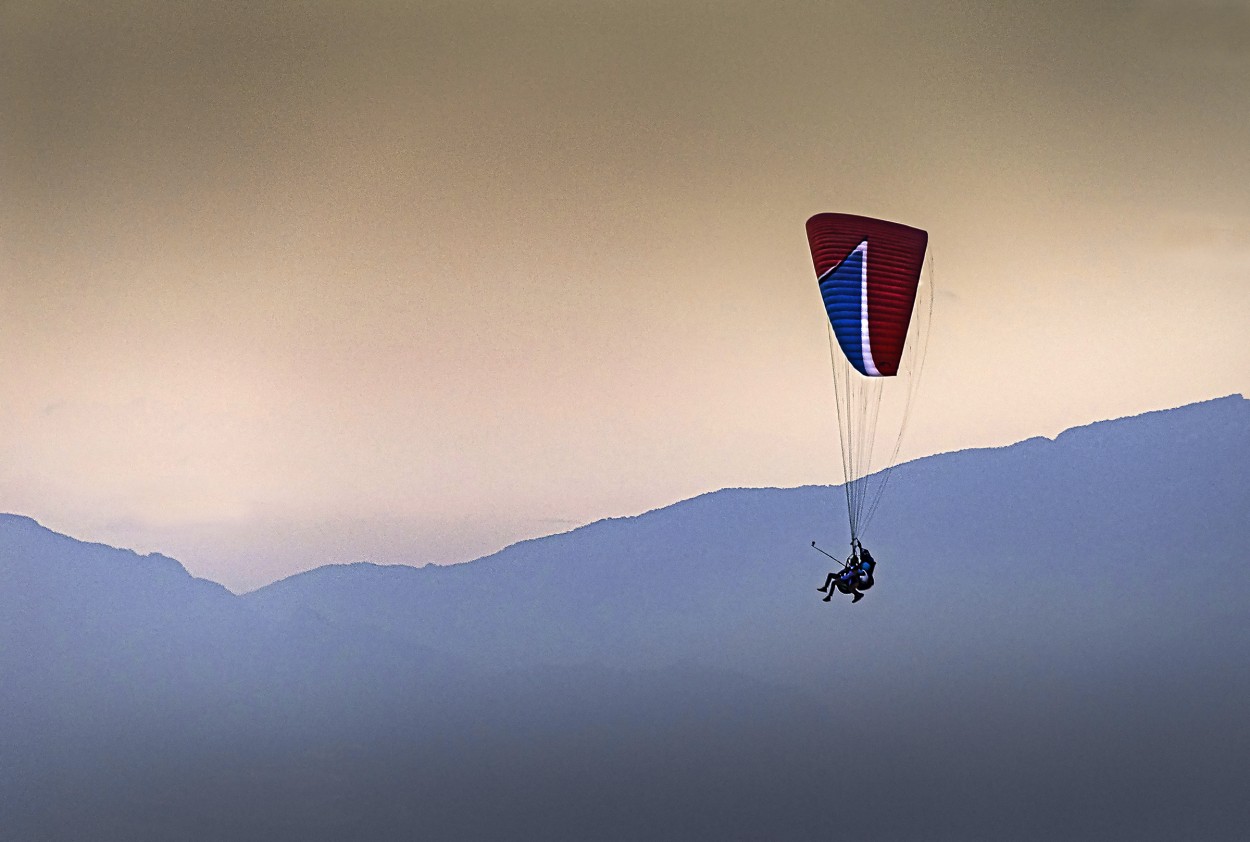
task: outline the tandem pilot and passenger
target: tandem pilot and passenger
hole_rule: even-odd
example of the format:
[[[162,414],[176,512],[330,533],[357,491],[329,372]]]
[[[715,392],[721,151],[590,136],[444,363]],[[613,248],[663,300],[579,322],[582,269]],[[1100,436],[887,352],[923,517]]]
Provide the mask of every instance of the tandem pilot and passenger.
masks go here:
[[[868,551],[856,539],[851,556],[847,559],[842,570],[829,573],[825,584],[817,590],[828,593],[822,601],[829,602],[836,591],[852,595],[852,605],[864,597],[863,592],[871,588],[874,583],[873,574],[876,562]]]

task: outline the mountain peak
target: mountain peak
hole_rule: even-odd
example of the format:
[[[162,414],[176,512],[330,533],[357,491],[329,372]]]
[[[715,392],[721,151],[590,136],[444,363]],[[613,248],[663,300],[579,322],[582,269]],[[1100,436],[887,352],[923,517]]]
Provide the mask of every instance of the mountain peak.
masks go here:
[[[40,529],[50,531],[32,518],[24,515],[9,513],[0,513],[0,527],[7,528],[17,528]]]

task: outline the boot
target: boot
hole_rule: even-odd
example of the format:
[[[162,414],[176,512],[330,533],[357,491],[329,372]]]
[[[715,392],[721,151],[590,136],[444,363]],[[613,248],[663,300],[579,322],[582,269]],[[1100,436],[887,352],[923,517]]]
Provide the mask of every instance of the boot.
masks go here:
[[[853,593],[852,604],[857,602],[863,598],[864,594],[858,591]]]

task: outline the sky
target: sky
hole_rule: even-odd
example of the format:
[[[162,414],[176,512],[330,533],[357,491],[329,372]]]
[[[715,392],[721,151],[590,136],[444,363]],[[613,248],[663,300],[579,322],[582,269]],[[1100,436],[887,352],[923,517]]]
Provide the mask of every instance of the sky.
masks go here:
[[[1250,390],[1250,3],[1207,0],[1097,3],[686,2],[682,0],[248,3],[6,0],[0,11],[0,507],[80,538],[166,554],[239,592],[327,562],[454,563],[603,517],[633,514],[722,487],[827,484],[841,481],[825,322],[802,223],[827,210],[890,218],[929,231],[934,305],[926,364],[901,458],[1055,434],[1066,427]]]

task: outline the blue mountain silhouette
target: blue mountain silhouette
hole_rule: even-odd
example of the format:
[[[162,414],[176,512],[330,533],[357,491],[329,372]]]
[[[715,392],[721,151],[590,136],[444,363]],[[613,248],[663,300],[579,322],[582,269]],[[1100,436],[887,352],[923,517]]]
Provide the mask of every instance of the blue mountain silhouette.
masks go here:
[[[189,574],[173,559],[77,542],[19,516],[0,515],[0,806],[12,838],[781,839],[795,838],[1234,839],[1250,822],[1240,783],[1250,774],[1250,550],[1250,401],[1236,396],[1090,425],[1005,447],[937,455],[898,466],[867,541],[878,560],[877,585],[861,603],[819,600],[828,561],[809,547],[845,541],[840,488],[724,489],[635,517],[609,519],[451,567],[328,566],[238,596]]]

